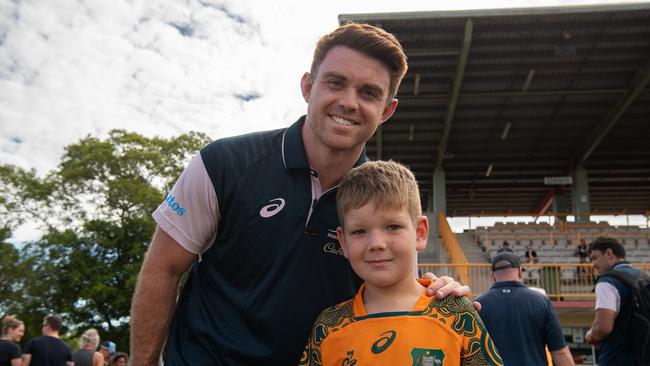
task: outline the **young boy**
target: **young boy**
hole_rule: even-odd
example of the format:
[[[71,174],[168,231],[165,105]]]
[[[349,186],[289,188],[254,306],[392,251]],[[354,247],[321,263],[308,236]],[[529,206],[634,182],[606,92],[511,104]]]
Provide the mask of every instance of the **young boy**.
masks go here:
[[[425,249],[428,233],[428,220],[422,214],[417,183],[412,173],[405,167],[395,162],[376,161],[363,164],[349,172],[340,183],[337,195],[337,209],[341,226],[337,230],[337,236],[344,254],[354,270],[364,281],[355,298],[324,310],[317,319],[299,365],[319,366],[342,365],[415,365],[419,366],[466,365],[502,365],[502,361],[478,315],[467,298],[448,298],[440,300],[425,295],[426,281],[417,279],[415,269],[416,252]]]

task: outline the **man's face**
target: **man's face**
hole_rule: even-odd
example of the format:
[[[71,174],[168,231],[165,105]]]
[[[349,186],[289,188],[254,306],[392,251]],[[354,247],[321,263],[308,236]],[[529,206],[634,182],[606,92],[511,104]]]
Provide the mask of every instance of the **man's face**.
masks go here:
[[[592,250],[590,253],[590,258],[592,266],[599,274],[601,274],[610,270],[612,266],[611,261],[612,254],[610,249],[608,249],[604,252],[597,250]]]
[[[307,118],[303,132],[306,146],[317,150],[344,151],[359,150],[372,135],[380,124],[387,120],[393,113],[397,104],[397,99],[388,99],[390,76],[388,68],[378,60],[346,47],[336,46],[328,52],[319,67],[316,75],[305,74],[301,81],[301,88],[304,99],[308,102]]]

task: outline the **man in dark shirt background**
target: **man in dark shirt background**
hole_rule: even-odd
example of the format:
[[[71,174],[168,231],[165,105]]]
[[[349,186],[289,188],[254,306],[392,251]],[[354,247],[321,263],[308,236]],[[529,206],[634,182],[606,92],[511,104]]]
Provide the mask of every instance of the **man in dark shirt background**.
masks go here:
[[[550,352],[555,366],[575,365],[563,335],[558,318],[549,299],[545,296],[526,287],[522,282],[522,273],[521,260],[519,256],[510,252],[503,252],[496,255],[492,261],[492,268],[495,284],[486,292],[475,300],[482,304],[482,309],[479,313],[497,349],[501,355],[505,365],[547,366],[545,346]]]
[[[65,343],[59,339],[59,333],[62,327],[62,320],[60,316],[56,314],[50,314],[44,318],[42,328],[42,336],[36,337],[29,340],[26,345],[24,351],[22,366],[69,366],[73,365],[72,360],[72,353],[70,347]]]

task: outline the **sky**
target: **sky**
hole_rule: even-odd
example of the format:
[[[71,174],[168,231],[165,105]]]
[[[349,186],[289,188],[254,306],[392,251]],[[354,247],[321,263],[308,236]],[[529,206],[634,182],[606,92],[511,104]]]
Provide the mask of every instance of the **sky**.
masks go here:
[[[307,111],[299,89],[300,76],[309,68],[314,47],[319,37],[338,26],[338,14],[450,10],[643,2],[639,1],[547,1],[476,1],[472,0],[438,1],[409,0],[385,1],[227,0],[0,0],[0,164],[11,164],[36,170],[42,176],[58,165],[65,146],[89,135],[105,138],[109,130],[119,128],[151,136],[169,137],[192,131],[204,132],[215,139],[253,131],[286,127]],[[16,234],[18,239],[33,235],[33,229],[21,229]]]

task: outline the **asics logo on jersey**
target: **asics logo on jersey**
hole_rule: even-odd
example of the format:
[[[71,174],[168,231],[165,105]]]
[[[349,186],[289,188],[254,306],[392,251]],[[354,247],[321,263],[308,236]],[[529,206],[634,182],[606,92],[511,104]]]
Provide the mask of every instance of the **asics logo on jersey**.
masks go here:
[[[282,198],[277,198],[269,201],[270,204],[269,204],[265,206],[260,209],[260,216],[264,218],[268,218],[273,216],[275,215],[283,209],[285,205],[285,200]]]
[[[379,339],[372,344],[371,350],[373,354],[378,354],[383,352],[388,349],[395,339],[397,334],[395,330],[390,330],[381,334]]]
[[[176,212],[179,216],[183,216],[186,211],[186,209],[179,204],[179,203],[175,201],[175,197],[170,194],[169,194],[165,200],[169,208]]]

